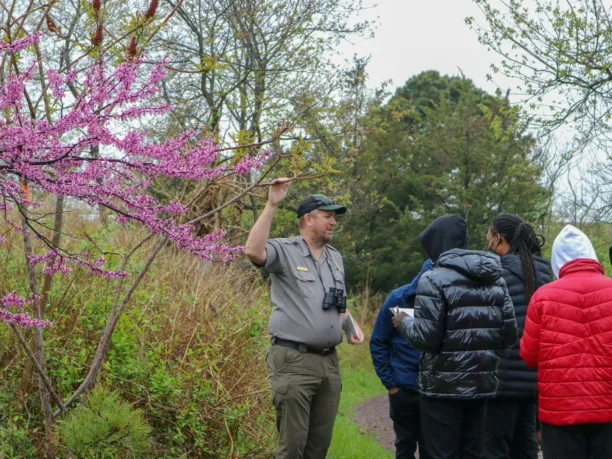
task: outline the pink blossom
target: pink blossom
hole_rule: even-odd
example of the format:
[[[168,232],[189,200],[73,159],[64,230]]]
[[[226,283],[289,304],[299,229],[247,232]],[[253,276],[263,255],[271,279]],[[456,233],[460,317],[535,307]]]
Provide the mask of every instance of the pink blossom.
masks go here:
[[[17,293],[13,292],[0,299],[0,322],[4,322],[8,324],[13,324],[25,328],[45,328],[53,325],[52,323],[47,321],[34,319],[27,313],[14,313],[8,310],[11,308],[15,308],[22,309],[26,306],[32,304],[34,300],[38,300],[41,298],[27,299],[20,296]]]
[[[251,172],[253,170],[258,170],[269,160],[272,155],[272,152],[267,152],[261,155],[248,155],[238,164],[232,169],[238,174],[243,174]]]
[[[13,313],[5,309],[0,309],[0,322],[4,322],[8,324],[13,324],[20,327],[25,328],[43,328],[52,327],[54,323],[47,321],[32,318],[29,314],[25,313]]]
[[[12,107],[20,108],[23,101],[25,86],[23,77],[18,77],[12,74],[3,88],[1,88],[0,95],[0,110],[5,110]]]
[[[34,34],[29,35],[24,38],[17,40],[13,41],[12,43],[0,42],[0,53],[5,52],[10,53],[14,53],[19,52],[27,48],[32,45],[38,44],[42,35],[43,34],[39,32]]]
[[[20,296],[14,292],[12,292],[0,299],[0,303],[3,307],[8,308],[13,307],[22,308],[29,304],[33,303],[33,300],[27,300]]]
[[[65,78],[66,83],[73,83],[76,81],[77,77],[77,73],[73,71],[68,71]]]
[[[54,70],[47,71],[47,77],[53,96],[57,99],[62,99],[65,92],[65,83],[64,78],[58,71]]]
[[[149,192],[150,185],[161,177],[198,181],[214,180],[227,174],[241,174],[260,169],[270,157],[269,153],[248,155],[230,170],[218,165],[219,149],[212,139],[195,130],[190,130],[157,142],[147,129],[137,127],[144,118],[157,118],[165,116],[173,109],[170,105],[155,102],[165,75],[166,60],[150,67],[138,59],[129,59],[114,69],[110,62],[98,61],[93,58],[90,62],[83,61],[84,68],[67,71],[47,70],[51,102],[55,106],[63,98],[68,82],[78,88],[79,96],[62,111],[53,114],[52,122],[46,119],[32,119],[24,99],[25,91],[32,85],[32,94],[36,94],[35,66],[19,75],[9,75],[0,87],[0,109],[9,109],[9,118],[0,120],[0,207],[6,221],[14,231],[24,232],[20,218],[14,221],[7,211],[15,205],[35,211],[39,203],[29,199],[21,184],[27,182],[33,196],[40,194],[62,195],[95,208],[103,207],[110,211],[117,222],[125,226],[138,225],[172,242],[178,248],[206,260],[229,262],[239,255],[241,248],[228,246],[223,232],[215,232],[200,238],[193,225],[178,223],[174,217],[188,213],[188,208],[181,203],[158,199]],[[126,277],[127,273],[110,269],[103,257],[95,258],[88,253],[70,253],[60,247],[30,256],[28,261],[33,266],[40,266],[43,273],[50,275],[67,274],[75,269],[85,269],[95,275],[111,279]],[[0,320],[26,327],[48,326],[25,315],[14,314],[6,308],[25,307],[15,296],[8,295],[1,301]],[[9,44],[0,44],[0,52],[18,52],[39,41],[41,35],[32,35]]]
[[[171,202],[171,203],[165,206],[163,206],[163,210],[168,213],[172,215],[182,215],[187,213],[188,212],[188,208],[184,205],[178,202]]]

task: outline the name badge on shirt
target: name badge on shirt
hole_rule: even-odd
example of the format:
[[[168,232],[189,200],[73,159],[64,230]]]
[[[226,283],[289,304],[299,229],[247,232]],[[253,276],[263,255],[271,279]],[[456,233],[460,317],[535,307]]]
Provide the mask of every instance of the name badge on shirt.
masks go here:
[[[306,272],[308,271],[308,268],[300,266],[298,266],[295,268],[299,271]]]

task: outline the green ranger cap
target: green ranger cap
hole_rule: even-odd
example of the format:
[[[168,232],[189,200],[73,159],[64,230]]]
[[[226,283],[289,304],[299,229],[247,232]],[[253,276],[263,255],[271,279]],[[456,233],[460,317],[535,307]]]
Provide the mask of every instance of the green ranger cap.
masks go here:
[[[338,214],[343,214],[347,212],[347,207],[338,204],[332,199],[320,194],[313,194],[304,199],[300,204],[297,210],[297,217],[299,218],[306,214],[316,210],[334,211]]]

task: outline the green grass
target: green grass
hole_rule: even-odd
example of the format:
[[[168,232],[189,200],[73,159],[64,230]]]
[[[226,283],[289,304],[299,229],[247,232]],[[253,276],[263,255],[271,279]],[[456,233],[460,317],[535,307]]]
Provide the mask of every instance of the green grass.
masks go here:
[[[328,459],[390,459],[395,456],[378,444],[376,440],[351,420],[356,407],[370,398],[376,396],[384,395],[386,392],[373,370],[367,344],[360,346],[347,346],[346,344],[341,346],[341,363],[343,382],[343,390],[339,409],[334,430],[332,442],[328,455]]]

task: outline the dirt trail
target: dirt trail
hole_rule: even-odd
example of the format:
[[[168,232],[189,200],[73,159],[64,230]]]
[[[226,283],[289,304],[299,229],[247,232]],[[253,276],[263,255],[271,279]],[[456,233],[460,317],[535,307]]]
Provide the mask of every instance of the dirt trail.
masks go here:
[[[386,396],[374,397],[356,408],[353,420],[363,429],[370,433],[380,444],[391,452],[395,452],[394,445],[395,435],[393,430],[392,423],[389,416],[389,408],[388,397]],[[543,458],[540,452],[539,459]]]
[[[394,452],[394,445],[395,435],[393,429],[392,422],[389,416],[389,406],[388,397],[386,396],[374,397],[356,408],[355,412],[354,421],[363,429],[369,432],[373,437],[377,439],[380,444],[390,451]]]

